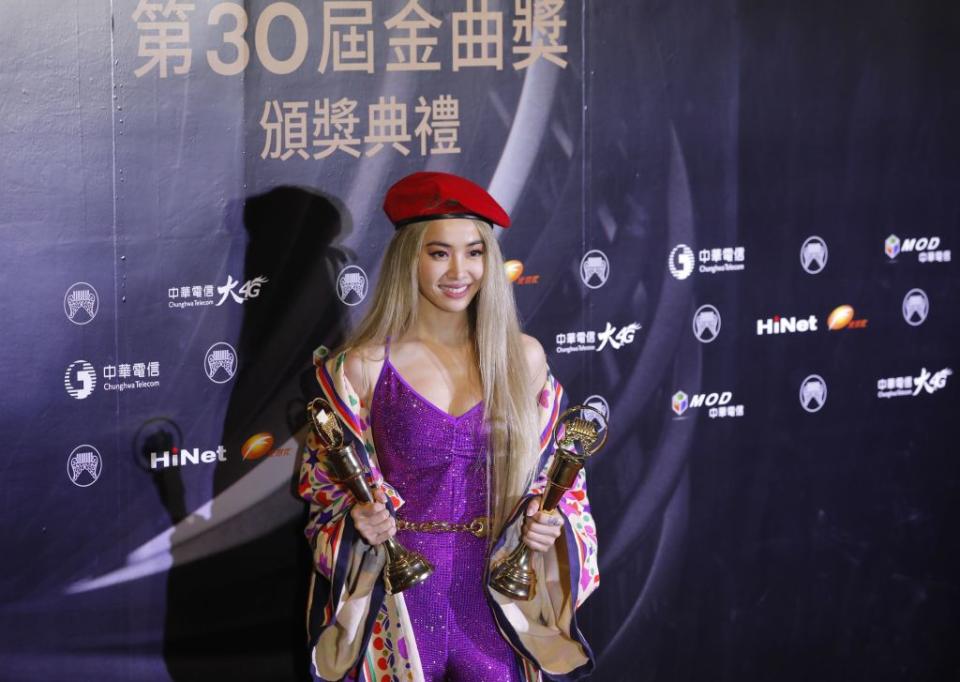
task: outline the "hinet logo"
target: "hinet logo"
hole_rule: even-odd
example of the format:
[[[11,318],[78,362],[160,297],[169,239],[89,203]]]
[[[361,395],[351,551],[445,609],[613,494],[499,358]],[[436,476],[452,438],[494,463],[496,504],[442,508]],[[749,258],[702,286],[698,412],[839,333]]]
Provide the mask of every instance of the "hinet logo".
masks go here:
[[[817,319],[813,314],[805,318],[798,318],[794,316],[788,317],[775,316],[764,320],[757,320],[757,324],[756,331],[757,335],[772,334],[779,334],[814,331],[818,331],[818,323]]]
[[[220,444],[215,451],[209,450],[201,452],[199,448],[187,449],[172,448],[171,451],[164,451],[159,454],[153,451],[150,455],[150,469],[157,469],[173,467],[180,467],[205,463],[226,462],[226,448]]]

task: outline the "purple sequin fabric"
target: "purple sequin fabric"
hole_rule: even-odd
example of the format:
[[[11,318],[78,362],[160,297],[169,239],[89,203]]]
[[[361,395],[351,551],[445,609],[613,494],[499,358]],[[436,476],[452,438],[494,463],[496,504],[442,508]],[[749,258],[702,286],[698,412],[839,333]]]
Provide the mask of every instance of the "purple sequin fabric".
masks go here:
[[[389,345],[384,365],[376,385],[370,411],[374,441],[382,474],[406,501],[397,514],[408,521],[444,521],[464,524],[486,513],[485,441],[482,403],[455,417],[439,409],[413,389],[389,362]],[[484,592],[483,578],[486,555],[486,540],[465,532],[431,533],[407,530],[398,532],[397,539],[407,548],[421,552],[437,569],[426,581],[403,592],[413,626],[426,681],[486,682],[520,680],[514,651],[500,634]]]

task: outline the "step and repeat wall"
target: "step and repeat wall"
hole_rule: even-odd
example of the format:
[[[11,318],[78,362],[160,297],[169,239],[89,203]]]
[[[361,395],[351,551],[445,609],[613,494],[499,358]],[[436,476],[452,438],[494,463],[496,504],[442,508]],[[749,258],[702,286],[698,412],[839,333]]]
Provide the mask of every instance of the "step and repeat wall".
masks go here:
[[[572,400],[590,403],[610,416],[612,442],[588,466],[589,488],[599,528],[601,584],[579,615],[597,657],[596,680],[945,680],[958,675],[958,399],[960,195],[957,15],[893,1],[766,7],[743,2],[571,2],[562,0],[38,1],[0,7],[0,212],[3,319],[0,408],[3,436],[0,678],[7,680],[300,680],[306,677],[304,609],[310,560],[294,485],[307,401],[319,393],[310,364],[314,347],[337,345],[366,308],[392,228],[379,209],[387,186],[414,170],[457,172],[487,187],[515,221],[499,236],[526,331],[539,339]]]

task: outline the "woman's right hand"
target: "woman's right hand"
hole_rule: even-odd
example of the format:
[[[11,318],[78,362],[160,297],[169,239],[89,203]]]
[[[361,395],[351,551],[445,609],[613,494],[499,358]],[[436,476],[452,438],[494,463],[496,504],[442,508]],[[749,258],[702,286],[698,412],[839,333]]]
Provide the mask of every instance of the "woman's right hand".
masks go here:
[[[386,508],[386,497],[382,490],[378,488],[374,490],[375,502],[355,505],[349,511],[357,530],[368,544],[375,546],[380,544],[396,533],[396,521]]]

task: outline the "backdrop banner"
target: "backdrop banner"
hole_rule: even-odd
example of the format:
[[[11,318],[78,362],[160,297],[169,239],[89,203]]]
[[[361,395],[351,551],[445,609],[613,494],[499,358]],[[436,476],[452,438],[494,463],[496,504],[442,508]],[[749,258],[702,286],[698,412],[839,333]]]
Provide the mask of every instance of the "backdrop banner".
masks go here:
[[[431,170],[459,173],[488,188],[515,224],[498,234],[526,330],[539,339],[572,401],[593,404],[611,419],[611,443],[587,468],[599,536],[601,583],[578,617],[598,659],[593,679],[605,681],[934,680],[960,676],[960,574],[957,440],[960,297],[952,251],[960,245],[960,30],[956,12],[891,0],[834,3],[568,2],[561,0],[33,0],[0,7],[0,289],[4,291],[0,415],[4,438],[0,591],[0,680],[309,680],[304,611],[311,563],[295,481],[308,401],[320,393],[311,368],[314,348],[337,346],[366,309],[392,229],[380,208],[386,188],[409,172]]]

